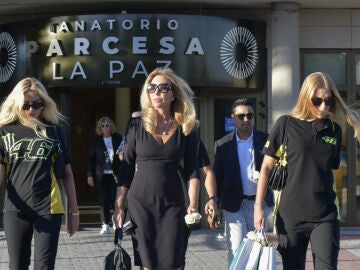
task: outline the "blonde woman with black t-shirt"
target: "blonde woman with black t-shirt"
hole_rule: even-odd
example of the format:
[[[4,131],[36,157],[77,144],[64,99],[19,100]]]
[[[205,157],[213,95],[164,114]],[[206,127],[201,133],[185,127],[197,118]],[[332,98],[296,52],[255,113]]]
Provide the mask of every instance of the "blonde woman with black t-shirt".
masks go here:
[[[278,250],[282,257],[283,269],[305,269],[306,254],[309,242],[311,243],[314,265],[314,269],[337,269],[340,233],[340,223],[332,170],[339,168],[342,139],[342,128],[338,123],[346,122],[354,128],[356,139],[360,141],[360,124],[359,115],[345,104],[332,80],[328,74],[321,72],[309,74],[304,81],[296,104],[289,116],[281,116],[274,124],[264,149],[265,155],[260,173],[254,210],[254,223],[256,229],[264,228],[264,219],[263,202],[266,189],[266,182],[270,172],[278,158],[278,150],[282,142],[284,128],[288,117],[290,118],[290,125],[288,131],[288,142],[285,152],[287,159],[287,165],[288,175],[284,189],[281,191],[279,207],[276,217],[276,224],[278,240]]]
[[[61,129],[58,125],[64,118],[57,109],[55,103],[48,94],[41,82],[34,78],[25,78],[18,83],[2,104],[0,111],[0,183],[6,178],[6,194],[4,208],[4,227],[10,260],[9,269],[28,269],[30,264],[32,238],[34,238],[34,269],[54,269],[62,217],[65,211],[62,201],[61,192],[54,173],[54,165],[55,157],[61,148],[66,166],[66,176],[62,179],[70,210],[68,225],[68,231],[71,237],[79,228],[79,216],[73,175],[70,163],[70,155],[64,144]]]

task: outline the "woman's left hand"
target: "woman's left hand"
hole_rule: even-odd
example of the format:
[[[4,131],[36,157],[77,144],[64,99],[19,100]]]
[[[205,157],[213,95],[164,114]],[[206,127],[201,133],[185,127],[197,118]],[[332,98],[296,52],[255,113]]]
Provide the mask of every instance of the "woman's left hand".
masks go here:
[[[196,224],[200,223],[201,217],[198,210],[192,206],[190,204],[187,210],[187,214],[188,213],[185,217],[185,222],[188,224]]]
[[[190,214],[194,212],[198,212],[197,208],[193,205],[190,204],[187,209],[187,214]]]

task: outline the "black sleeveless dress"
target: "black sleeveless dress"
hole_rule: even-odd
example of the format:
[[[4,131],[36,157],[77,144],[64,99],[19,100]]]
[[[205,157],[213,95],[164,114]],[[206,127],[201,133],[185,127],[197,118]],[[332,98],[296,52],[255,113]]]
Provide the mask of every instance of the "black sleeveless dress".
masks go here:
[[[184,265],[184,256],[186,242],[184,217],[186,214],[185,199],[181,181],[197,177],[197,150],[198,138],[195,132],[187,136],[182,133],[180,125],[165,144],[159,144],[150,133],[144,130],[140,117],[130,129],[127,138],[124,154],[124,158],[119,177],[119,184],[129,187],[128,197],[127,195],[129,215],[137,226],[132,236],[135,264],[155,270],[169,270],[178,268]],[[179,175],[179,167],[183,165],[182,176]]]

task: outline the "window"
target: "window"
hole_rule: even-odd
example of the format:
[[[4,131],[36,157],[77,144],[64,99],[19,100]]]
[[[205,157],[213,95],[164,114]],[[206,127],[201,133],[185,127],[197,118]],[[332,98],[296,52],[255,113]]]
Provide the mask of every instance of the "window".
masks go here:
[[[332,78],[339,89],[339,90],[347,85],[347,52],[304,52],[303,57],[303,70],[304,78],[311,73],[319,71],[325,72],[329,74]],[[359,73],[359,83],[360,81],[360,71]],[[359,63],[359,69],[360,67],[360,61]]]

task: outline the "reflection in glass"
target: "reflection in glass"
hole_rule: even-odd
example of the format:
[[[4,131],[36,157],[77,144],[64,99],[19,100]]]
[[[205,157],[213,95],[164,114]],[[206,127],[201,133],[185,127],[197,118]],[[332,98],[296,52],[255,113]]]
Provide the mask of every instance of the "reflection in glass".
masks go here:
[[[356,85],[360,85],[360,54],[356,54],[355,57],[355,79]]]
[[[347,85],[346,76],[346,56],[347,56],[345,52],[335,52],[331,53],[329,52],[325,53],[321,52],[304,52],[304,78],[311,73],[319,71],[326,72],[331,76],[338,88],[340,88]]]
[[[360,153],[359,144],[357,144],[357,151],[356,168],[356,222],[359,223],[360,221]]]
[[[334,179],[337,197],[339,204],[340,217],[342,222],[346,222],[347,220],[347,160],[345,148],[344,146],[342,150],[341,157],[340,165],[339,169],[333,171],[334,173]]]
[[[358,142],[357,145],[356,150],[357,148],[356,155],[356,222],[359,223],[360,221],[360,146]],[[358,99],[357,103],[359,101]],[[359,113],[359,110],[358,111]]]

